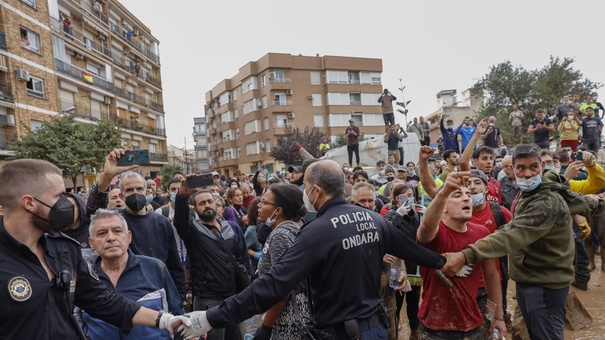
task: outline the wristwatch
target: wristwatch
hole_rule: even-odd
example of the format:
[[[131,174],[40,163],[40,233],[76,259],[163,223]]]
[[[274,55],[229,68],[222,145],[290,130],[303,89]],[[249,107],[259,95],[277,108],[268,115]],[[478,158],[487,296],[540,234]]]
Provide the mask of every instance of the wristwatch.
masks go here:
[[[155,323],[155,327],[158,328],[159,328],[160,324],[160,321],[162,316],[165,312],[162,310],[161,309],[158,313],[157,319],[156,319]]]

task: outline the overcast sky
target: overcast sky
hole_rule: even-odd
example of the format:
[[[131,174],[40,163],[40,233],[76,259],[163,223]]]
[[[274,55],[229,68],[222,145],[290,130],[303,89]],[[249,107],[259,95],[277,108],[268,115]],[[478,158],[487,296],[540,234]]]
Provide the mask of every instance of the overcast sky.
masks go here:
[[[193,147],[193,116],[203,116],[204,94],[222,80],[233,77],[244,64],[258,59],[270,52],[312,56],[316,54],[379,58],[383,61],[382,83],[399,99],[399,78],[403,79],[405,99],[410,101],[410,117],[430,114],[437,109],[436,94],[443,89],[457,89],[459,93],[470,86],[487,73],[489,66],[508,60],[529,69],[540,68],[548,63],[550,55],[575,58],[574,66],[592,81],[605,82],[605,54],[603,22],[605,2],[601,1],[438,1],[389,1],[375,2],[355,0],[257,1],[120,0],[129,10],[151,29],[152,33],[160,42],[163,94],[168,143],[183,148],[185,137],[188,149]],[[601,101],[605,98],[605,92],[600,89]],[[397,121],[403,123],[403,116],[398,114]]]

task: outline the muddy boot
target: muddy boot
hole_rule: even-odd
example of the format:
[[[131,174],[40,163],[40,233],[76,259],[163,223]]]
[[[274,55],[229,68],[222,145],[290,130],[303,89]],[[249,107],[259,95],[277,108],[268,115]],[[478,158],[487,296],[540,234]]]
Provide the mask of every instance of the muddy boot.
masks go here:
[[[413,329],[411,329],[409,340],[418,340],[419,338],[419,329],[417,328]]]
[[[593,247],[591,245],[590,247],[586,247],[586,251],[588,256],[589,264],[588,269],[589,271],[593,271],[595,268],[595,264],[594,260],[595,256],[595,251]]]
[[[601,251],[600,257],[601,259],[601,271],[605,272],[605,251]]]

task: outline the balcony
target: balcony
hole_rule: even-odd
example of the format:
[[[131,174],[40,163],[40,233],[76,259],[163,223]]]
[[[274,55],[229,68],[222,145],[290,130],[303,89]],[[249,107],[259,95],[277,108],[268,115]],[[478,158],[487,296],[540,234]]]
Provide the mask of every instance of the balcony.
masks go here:
[[[275,101],[274,100],[273,105],[278,106],[290,106],[292,105],[292,101],[288,101],[282,100],[280,101]]]
[[[60,108],[62,112],[75,115],[80,118],[82,118],[93,121],[102,120],[106,120],[110,117],[108,113],[93,109],[89,106],[79,105],[73,102],[65,100],[60,100]]]
[[[110,92],[114,92],[114,88],[113,84],[106,80],[87,71],[78,68],[61,60],[56,59],[56,68],[58,72],[65,74],[73,78],[93,85],[101,88]]]
[[[362,104],[362,102],[357,100],[351,100],[350,103],[350,105],[357,106],[363,105]]]
[[[89,17],[93,18],[100,23],[104,24],[105,26],[109,26],[109,21],[108,17],[101,12],[94,9],[92,2],[88,0],[71,0],[72,4],[81,8],[83,13],[85,13],[87,18]]]
[[[6,37],[5,32],[1,32],[0,30],[0,49],[7,50],[8,48],[6,41]]]
[[[149,153],[150,161],[168,162],[168,158],[167,155],[162,154],[158,153]]]
[[[115,87],[114,92],[117,96],[124,98],[128,100],[136,103],[143,106],[159,112],[163,112],[163,106],[159,104],[130,92],[118,87]]]
[[[269,79],[271,83],[291,83],[291,79],[290,78],[276,77],[270,77]]]
[[[165,129],[155,127],[150,125],[138,123],[136,120],[126,120],[115,115],[111,114],[108,118],[120,127],[131,130],[165,137]]]
[[[10,82],[0,81],[0,101],[14,103],[14,97],[12,91],[11,83]],[[0,105],[4,106],[8,105],[4,105],[0,104]]]
[[[0,129],[0,149],[4,150],[8,148],[9,143],[16,140],[17,136],[15,132],[8,132],[3,129]]]
[[[84,22],[74,23],[73,22],[70,29],[65,29],[62,21],[51,16],[50,18],[51,22],[51,26],[53,30],[65,36],[67,42],[71,42],[81,48],[89,50],[108,58],[112,58],[111,49],[105,44],[94,41],[84,36],[83,32],[85,31]]]
[[[135,36],[131,32],[124,29],[120,29],[120,26],[110,23],[111,32],[119,36],[129,45],[135,49],[143,55],[147,57],[157,64],[160,65],[160,60],[159,56],[152,52],[147,48],[145,44],[142,44],[141,39]]]

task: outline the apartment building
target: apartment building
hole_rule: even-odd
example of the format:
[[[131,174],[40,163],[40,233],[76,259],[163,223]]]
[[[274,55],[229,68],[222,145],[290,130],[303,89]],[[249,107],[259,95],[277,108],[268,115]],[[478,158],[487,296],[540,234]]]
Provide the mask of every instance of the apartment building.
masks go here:
[[[349,126],[348,120],[353,118],[366,138],[384,135],[384,124],[380,105],[377,101],[382,92],[381,76],[382,72],[382,59],[335,56],[309,56],[269,53],[256,61],[252,61],[241,67],[236,75],[219,83],[205,95],[205,106],[212,168],[226,175],[254,172],[259,164],[264,164],[271,172],[284,167],[268,156],[278,137],[284,135],[286,127],[318,127],[333,140]]]
[[[197,173],[209,170],[210,168],[210,162],[208,142],[208,138],[206,126],[206,117],[194,117],[194,130],[193,134],[195,145],[194,151],[195,153],[195,162],[193,171]]]
[[[181,167],[185,173],[189,173],[193,172],[195,164],[195,158],[193,149],[189,150],[172,145],[169,145],[167,149],[168,151],[168,162],[172,165]]]
[[[6,0],[0,4],[0,101],[0,157],[7,156],[6,145],[10,140],[23,137],[26,132],[25,126],[35,129],[41,126],[52,117],[61,113],[77,115],[78,123],[93,124],[99,120],[110,120],[122,127],[122,146],[134,149],[146,149],[150,151],[151,164],[140,168],[144,175],[158,175],[162,165],[167,163],[167,152],[158,43],[149,29],[116,0]],[[72,181],[66,180],[66,186],[70,187]],[[94,176],[86,176],[91,183]]]

